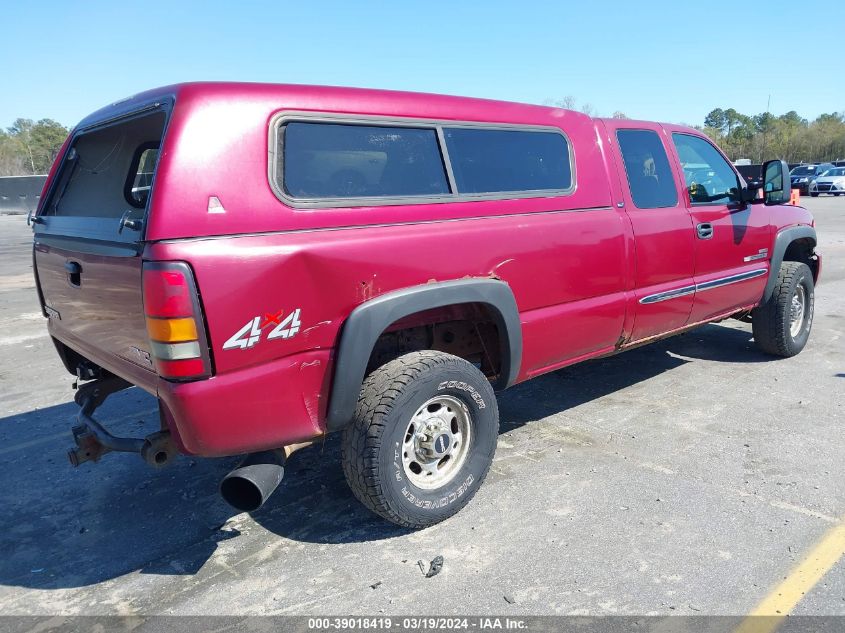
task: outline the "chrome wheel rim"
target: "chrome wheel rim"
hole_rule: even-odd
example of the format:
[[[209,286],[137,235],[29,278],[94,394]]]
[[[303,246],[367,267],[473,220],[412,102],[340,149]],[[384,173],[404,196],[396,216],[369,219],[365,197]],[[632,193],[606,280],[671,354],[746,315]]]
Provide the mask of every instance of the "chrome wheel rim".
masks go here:
[[[421,489],[435,489],[443,486],[453,479],[466,461],[471,441],[471,416],[469,410],[458,398],[442,395],[430,399],[421,406],[412,417],[405,431],[402,449],[402,460],[404,473],[409,481]]]
[[[799,284],[793,294],[790,306],[790,335],[794,338],[800,333],[804,325],[805,315],[807,311],[806,306],[806,301],[807,297],[805,289],[803,285]]]

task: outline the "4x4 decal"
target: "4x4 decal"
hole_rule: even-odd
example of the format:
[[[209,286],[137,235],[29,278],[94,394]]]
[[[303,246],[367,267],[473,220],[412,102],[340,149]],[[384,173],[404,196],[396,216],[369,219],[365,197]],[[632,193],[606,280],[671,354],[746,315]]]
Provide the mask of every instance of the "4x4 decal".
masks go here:
[[[257,316],[249,321],[225,342],[222,349],[247,349],[252,347],[260,341],[263,332],[269,325],[276,325],[267,335],[266,340],[278,338],[290,339],[297,334],[301,326],[300,317],[301,309],[296,309],[285,317],[283,309],[273,314],[266,313],[262,316]]]

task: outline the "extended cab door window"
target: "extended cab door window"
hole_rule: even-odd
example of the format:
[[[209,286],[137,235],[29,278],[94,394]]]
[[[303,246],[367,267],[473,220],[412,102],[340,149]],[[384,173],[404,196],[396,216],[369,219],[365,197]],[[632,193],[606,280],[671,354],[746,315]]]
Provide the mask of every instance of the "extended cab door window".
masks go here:
[[[677,192],[668,157],[661,140],[656,132],[648,130],[618,130],[617,136],[633,201],[636,207],[640,209],[673,207],[677,205],[678,199]]]
[[[604,123],[613,135],[619,153],[614,152],[626,212],[633,230],[635,246],[633,250],[636,260],[634,270],[635,293],[634,316],[629,339],[640,340],[685,326],[692,305],[694,289],[692,278],[694,271],[692,224],[686,205],[681,203],[676,169],[670,160],[664,132],[660,125],[609,120]]]

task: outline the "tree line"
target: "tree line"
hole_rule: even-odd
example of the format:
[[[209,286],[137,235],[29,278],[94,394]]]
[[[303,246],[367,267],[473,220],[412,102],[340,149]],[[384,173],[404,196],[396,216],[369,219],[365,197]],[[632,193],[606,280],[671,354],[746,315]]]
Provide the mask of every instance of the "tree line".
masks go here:
[[[51,119],[43,119],[35,122],[30,119],[19,118],[5,130],[0,129],[0,176],[16,176],[46,174],[59,151],[70,130]]]
[[[715,141],[732,160],[747,158],[758,163],[771,158],[779,158],[792,163],[845,159],[845,112],[824,113],[812,121],[802,118],[795,110],[779,116],[767,112],[751,116],[742,114],[732,108],[725,109],[717,108],[706,115],[703,126],[696,126]],[[0,176],[13,176],[46,174],[70,130],[52,119],[42,119],[36,122],[30,119],[19,118],[9,127],[0,131]],[[545,104],[570,109],[576,109],[576,100],[570,96],[556,100],[548,100]],[[594,106],[584,102],[578,109],[592,116],[596,115]],[[613,118],[627,118],[623,112],[613,112]]]
[[[803,118],[794,110],[779,116],[767,112],[751,116],[744,115],[731,108],[724,110],[717,107],[705,117],[704,124],[700,129],[717,143],[732,160],[747,158],[756,163],[775,158],[781,159],[790,163],[831,161],[845,159],[845,112],[822,114],[811,122]]]

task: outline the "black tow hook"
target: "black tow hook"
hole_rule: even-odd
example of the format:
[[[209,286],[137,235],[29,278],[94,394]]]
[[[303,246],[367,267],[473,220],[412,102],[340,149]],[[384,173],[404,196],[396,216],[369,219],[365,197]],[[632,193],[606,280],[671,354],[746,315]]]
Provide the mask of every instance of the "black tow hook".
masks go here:
[[[68,457],[72,466],[76,467],[87,461],[97,461],[108,452],[126,452],[137,453],[150,465],[157,468],[167,465],[178,452],[168,430],[162,430],[149,435],[145,438],[131,438],[114,436],[92,417],[94,412],[105,400],[111,394],[131,386],[131,384],[117,377],[109,376],[81,386],[75,395],[75,400],[81,407],[77,418],[78,424],[71,429],[76,446],[68,450]]]

